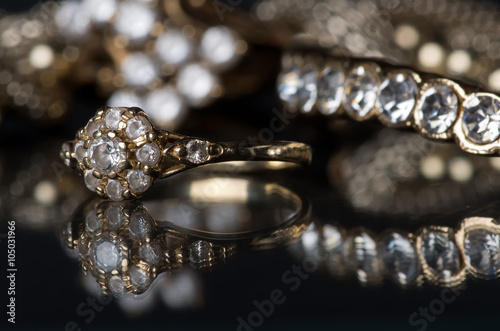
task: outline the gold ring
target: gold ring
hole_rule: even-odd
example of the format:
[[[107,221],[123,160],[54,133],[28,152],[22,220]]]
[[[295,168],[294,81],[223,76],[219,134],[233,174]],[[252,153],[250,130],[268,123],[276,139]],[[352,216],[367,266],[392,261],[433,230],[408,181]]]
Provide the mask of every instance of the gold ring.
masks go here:
[[[311,146],[301,143],[279,141],[260,145],[251,140],[236,142],[216,142],[200,138],[191,137],[155,128],[144,111],[138,108],[112,107],[103,107],[98,110],[85,127],[78,131],[75,140],[66,142],[62,145],[60,156],[66,165],[76,168],[83,174],[86,185],[90,190],[96,192],[102,197],[117,201],[138,198],[151,187],[155,179],[168,177],[186,170],[214,163],[238,161],[256,161],[289,162],[297,164],[308,164],[311,160]]]

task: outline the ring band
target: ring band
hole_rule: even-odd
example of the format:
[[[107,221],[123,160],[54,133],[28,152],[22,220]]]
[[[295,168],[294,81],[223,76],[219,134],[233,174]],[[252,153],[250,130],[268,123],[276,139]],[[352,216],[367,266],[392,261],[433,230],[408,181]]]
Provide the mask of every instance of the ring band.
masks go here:
[[[281,74],[278,79],[278,92],[288,111],[310,114],[317,112],[327,116],[345,114],[358,122],[376,118],[387,127],[398,128],[413,128],[425,137],[440,141],[447,141],[454,139],[461,149],[472,154],[497,154],[500,150],[500,96],[485,92],[474,86],[457,82],[438,75],[421,72],[401,66],[396,66],[380,60],[352,58],[345,56],[336,56],[326,55],[320,52],[296,52],[284,55]]]
[[[75,140],[66,142],[62,145],[60,155],[65,164],[78,169],[83,173],[86,185],[92,191],[96,192],[102,197],[117,201],[138,198],[150,187],[155,179],[168,177],[183,171],[208,164],[237,161],[272,161],[289,162],[297,164],[308,164],[311,160],[311,146],[301,143],[280,141],[259,145],[253,141],[231,142],[218,142],[186,136],[155,128],[144,111],[138,108],[112,107],[103,107],[98,110],[85,127],[78,131]]]

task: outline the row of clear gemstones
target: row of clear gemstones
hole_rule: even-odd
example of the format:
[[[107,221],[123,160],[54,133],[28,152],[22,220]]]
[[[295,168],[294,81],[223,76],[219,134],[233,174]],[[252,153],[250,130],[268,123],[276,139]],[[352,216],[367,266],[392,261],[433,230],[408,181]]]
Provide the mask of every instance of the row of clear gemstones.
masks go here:
[[[308,113],[315,111],[328,115],[339,113],[343,110],[353,119],[360,121],[376,117],[384,124],[391,127],[413,127],[426,136],[435,139],[447,139],[455,137],[464,150],[477,154],[490,154],[500,149],[500,98],[495,95],[481,92],[466,94],[461,86],[452,80],[435,78],[424,81],[417,73],[406,69],[393,69],[383,72],[377,63],[364,61],[352,63],[330,62],[320,68],[316,59],[297,56],[285,55],[283,62],[283,68],[278,80],[278,94],[290,111]]]
[[[432,284],[449,285],[456,285],[460,282],[465,280],[466,272],[483,279],[496,279],[500,273],[500,234],[499,229],[494,220],[482,218],[470,218],[464,220],[460,229],[456,232],[449,228],[441,227],[426,227],[419,230],[416,238],[412,235],[395,231],[389,232],[376,240],[367,230],[360,228],[349,231],[349,235],[345,236],[344,230],[336,226],[327,224],[323,226],[320,232],[320,244],[329,255],[327,266],[331,273],[338,276],[343,275],[346,268],[356,274],[360,282],[369,284],[380,281],[384,272],[397,283],[404,286],[418,283],[422,276]]]

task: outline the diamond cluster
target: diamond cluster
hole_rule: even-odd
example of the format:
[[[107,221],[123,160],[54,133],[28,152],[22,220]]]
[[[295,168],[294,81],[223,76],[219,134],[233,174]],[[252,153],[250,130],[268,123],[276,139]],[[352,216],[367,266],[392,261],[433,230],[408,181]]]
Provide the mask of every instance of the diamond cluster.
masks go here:
[[[94,276],[105,292],[110,292],[117,297],[129,292],[137,294],[147,291],[154,278],[151,270],[160,266],[162,262],[163,249],[156,230],[156,224],[143,205],[132,203],[101,201],[88,210],[85,216],[85,227],[79,235],[78,249],[84,268]]]
[[[491,154],[500,149],[500,98],[492,94],[479,92],[467,94],[461,86],[452,80],[440,78],[433,78],[423,81],[419,74],[410,70],[391,67],[383,70],[379,64],[373,61],[329,62],[312,56],[288,55],[283,58],[283,68],[278,80],[277,86],[279,97],[291,112],[309,113],[316,111],[325,115],[338,114],[344,111],[350,117],[357,120],[366,120],[376,116],[383,124],[392,127],[413,127],[422,134],[433,139],[444,140],[456,138],[462,148],[469,152],[477,154]],[[327,63],[320,66],[319,63]]]
[[[83,171],[84,180],[87,187],[91,190],[114,201],[118,201],[139,196],[147,190],[152,184],[154,179],[151,173],[151,169],[159,169],[162,156],[159,141],[154,139],[153,128],[145,113],[137,109],[133,109],[113,107],[106,107],[97,111],[96,115],[89,121],[86,127],[80,130],[71,152],[79,169]],[[64,149],[62,153],[67,153]]]

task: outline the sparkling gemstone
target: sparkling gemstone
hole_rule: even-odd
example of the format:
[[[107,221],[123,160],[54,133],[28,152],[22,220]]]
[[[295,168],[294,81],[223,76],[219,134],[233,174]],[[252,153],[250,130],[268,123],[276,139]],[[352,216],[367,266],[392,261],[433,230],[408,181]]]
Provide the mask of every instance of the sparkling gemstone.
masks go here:
[[[491,232],[485,229],[475,229],[465,233],[465,247],[464,249],[466,258],[476,273],[488,278],[495,278],[500,269],[500,235]]]
[[[85,148],[84,147],[84,141],[82,140],[78,140],[74,148],[76,160],[79,162],[83,162],[83,159],[86,157],[87,153]]]
[[[200,46],[200,50],[201,56],[213,64],[218,65],[226,65],[234,61],[237,56],[236,49],[236,43],[237,41],[234,33],[228,27],[222,26],[215,26],[206,30],[201,39]]]
[[[420,269],[419,268],[418,258],[415,249],[408,239],[400,234],[396,233],[390,233],[382,238],[380,242],[380,255],[386,269],[390,277],[396,280],[400,285],[407,285],[412,283],[418,275]]]
[[[298,102],[302,112],[307,113],[311,112],[313,108],[316,103],[317,97],[317,73],[316,69],[312,66],[306,66],[301,74],[300,84],[297,92],[298,94]]]
[[[300,71],[297,65],[293,65],[283,70],[279,76],[277,84],[278,86],[278,93],[281,100],[286,103],[290,110],[296,110],[298,102],[298,90],[302,83],[301,78]]]
[[[123,88],[115,91],[107,101],[107,105],[111,107],[133,107],[144,108],[142,99],[135,88]]]
[[[167,63],[172,64],[179,64],[184,62],[192,56],[193,48],[191,41],[186,37],[182,33],[182,32],[176,29],[170,29],[159,37],[156,41],[156,51],[160,58]]]
[[[346,250],[350,268],[355,272],[359,281],[364,284],[376,282],[379,280],[381,272],[381,268],[377,250],[376,243],[370,235],[365,232],[361,232],[350,237],[346,241]]]
[[[114,25],[117,32],[126,36],[132,40],[141,40],[148,36],[149,33],[155,22],[155,12],[146,5],[136,1],[122,1],[119,6],[117,16]]]
[[[500,136],[500,102],[495,98],[483,95],[473,95],[464,102],[463,119],[462,127],[467,139],[478,144],[486,144],[494,141]]]
[[[105,174],[109,174],[113,171],[117,172],[119,171],[118,166],[120,162],[126,160],[126,153],[119,148],[119,143],[122,141],[118,138],[110,139],[104,136],[93,141],[89,149],[89,157],[94,168],[101,172]]]
[[[142,244],[139,248],[139,254],[140,258],[144,260],[146,262],[152,265],[154,265],[160,262],[162,253],[161,248],[158,242],[152,241],[154,242]]]
[[[186,150],[187,154],[186,156],[187,160],[191,162],[191,163],[198,164],[204,163],[208,159],[209,155],[209,150],[208,146],[206,142],[201,140],[196,139],[189,141],[186,145]]]
[[[130,216],[129,225],[129,232],[131,237],[136,240],[141,240],[147,238],[151,233],[153,229],[154,222],[149,215],[142,211],[136,211]]]
[[[129,85],[140,86],[147,85],[158,77],[158,66],[151,57],[144,53],[140,52],[136,52],[130,54],[124,58],[122,62],[120,67],[123,74]]]
[[[192,263],[198,264],[208,262],[212,259],[212,250],[211,245],[207,243],[208,242],[201,240],[199,240],[191,244],[190,249],[189,261]]]
[[[101,23],[109,21],[113,17],[116,12],[117,8],[116,0],[82,0],[82,9],[88,13],[94,22]]]
[[[377,96],[379,81],[378,74],[371,68],[367,66],[359,65],[352,70],[346,79],[345,88],[345,92],[343,102],[345,110],[350,114],[356,117],[362,118],[368,115],[375,106]]]
[[[415,81],[411,75],[406,73],[396,73],[388,76],[382,83],[379,88],[378,93],[377,106],[381,117],[390,123],[403,123],[408,119],[415,105],[418,92],[418,87]]]
[[[106,193],[110,199],[115,201],[119,201],[123,200],[123,195],[122,197],[123,192],[125,189],[121,184],[119,180],[113,180],[109,179],[107,184],[106,187]]]
[[[55,15],[55,22],[61,34],[69,38],[79,38],[85,36],[90,29],[91,19],[89,13],[84,10],[82,4],[78,1],[63,1],[60,5]]]
[[[152,182],[152,177],[148,175],[144,174],[143,170],[137,169],[139,170],[133,170],[129,171],[127,175],[127,179],[129,184],[129,188],[134,192],[136,192],[141,193],[146,191],[150,186]]]
[[[121,115],[125,112],[121,109],[117,108],[110,108],[106,113],[104,119],[106,126],[111,130],[117,130],[118,128],[119,123],[122,119]]]
[[[138,161],[145,165],[156,165],[159,161],[161,155],[161,151],[156,143],[150,143],[144,145],[139,149],[136,152],[136,156]]]
[[[417,110],[419,119],[422,127],[430,133],[438,134],[446,132],[456,120],[458,111],[458,97],[451,87],[444,85],[438,85],[428,88],[423,94]]]
[[[65,142],[62,146],[61,149],[62,154],[65,156],[64,161],[64,162],[66,166],[70,166],[71,162],[70,158],[66,158],[66,157],[70,152],[70,147],[69,143]]]
[[[137,266],[132,266],[129,271],[130,279],[135,288],[139,290],[143,291],[147,289],[151,282],[150,278],[147,272],[147,271],[144,270]]]
[[[105,213],[106,219],[107,217],[109,227],[111,230],[118,231],[122,226],[124,218],[123,209],[123,205],[120,203],[109,203],[107,206]]]
[[[325,115],[334,114],[338,109],[341,103],[344,90],[345,75],[341,67],[337,66],[329,66],[322,71],[318,83],[318,97],[317,104],[319,112]]]
[[[121,249],[117,247],[114,243],[104,240],[105,241],[98,242],[94,249],[94,258],[99,268],[100,268],[107,272],[111,271],[117,268],[121,263]]]
[[[151,125],[149,121],[149,120],[142,116],[135,116],[135,117],[127,121],[127,126],[125,131],[128,137],[133,140],[150,132],[151,130]]]
[[[448,281],[457,273],[460,267],[460,257],[458,249],[455,243],[450,238],[448,235],[438,231],[428,231],[422,235],[421,253],[424,258],[427,265],[438,275],[441,280]]]
[[[102,227],[95,210],[90,210],[86,215],[85,221],[85,225],[88,233],[91,235],[93,235]]]
[[[93,137],[95,132],[97,132],[100,127],[103,123],[99,121],[97,122],[92,119],[90,119],[85,128],[85,134],[89,137]]]
[[[201,65],[194,63],[182,67],[179,71],[177,79],[177,88],[180,93],[186,97],[189,104],[196,106],[200,106],[206,103],[210,99],[210,95],[217,82],[215,77],[208,69]]]
[[[187,114],[187,108],[184,100],[178,92],[172,86],[166,86],[153,91],[148,94],[145,99],[145,108],[153,123],[158,126],[165,129],[173,129],[179,126],[185,118]]]
[[[101,180],[93,176],[93,171],[91,170],[85,170],[84,175],[84,180],[86,185],[88,189],[92,191],[96,191],[96,189],[99,185]]]
[[[109,279],[108,287],[109,285],[109,290],[115,295],[122,295],[125,291],[125,286],[122,279],[119,276],[115,275]]]

